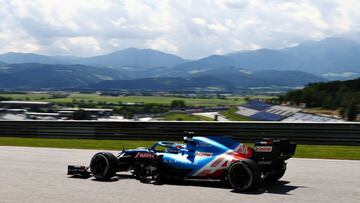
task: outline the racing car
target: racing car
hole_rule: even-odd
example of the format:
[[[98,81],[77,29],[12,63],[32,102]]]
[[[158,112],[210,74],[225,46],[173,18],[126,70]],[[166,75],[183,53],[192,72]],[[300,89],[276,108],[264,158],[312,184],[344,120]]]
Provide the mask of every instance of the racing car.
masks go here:
[[[297,143],[291,142],[287,139],[281,139],[277,140],[267,139],[262,140],[255,143],[254,147],[248,147],[238,141],[228,137],[216,136],[210,136],[206,137],[198,136],[192,136],[188,133],[184,139],[184,143],[180,143],[168,141],[161,141],[157,142],[150,148],[140,148],[120,151],[117,155],[109,152],[100,152],[95,154],[92,158],[89,166],[84,166],[68,165],[68,175],[79,176],[93,176],[98,180],[108,180],[115,176],[117,172],[127,171],[131,172],[135,178],[144,181],[152,180],[159,181],[170,179],[212,179],[224,181],[236,190],[240,191],[256,189],[262,182],[273,182],[278,180],[284,175],[286,168],[286,160],[294,155]]]

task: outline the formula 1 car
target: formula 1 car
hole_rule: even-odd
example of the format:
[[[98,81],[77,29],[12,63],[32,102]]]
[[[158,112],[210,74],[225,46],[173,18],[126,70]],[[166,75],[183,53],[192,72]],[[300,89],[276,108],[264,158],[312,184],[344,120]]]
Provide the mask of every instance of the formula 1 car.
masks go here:
[[[156,143],[150,148],[142,148],[126,150],[121,151],[117,156],[108,152],[99,152],[92,157],[89,167],[70,165],[68,167],[68,175],[88,176],[92,175],[99,180],[107,180],[115,176],[117,172],[126,171],[131,171],[134,177],[142,181],[149,180],[153,180],[160,181],[168,179],[217,179],[228,183],[235,189],[239,191],[250,190],[255,188],[260,185],[263,181],[268,182],[276,181],[284,175],[286,168],[285,160],[289,159],[294,153],[297,145],[287,139],[275,140],[265,139],[256,143],[253,148],[246,146],[231,138],[218,136],[204,137],[197,136],[191,137],[188,136],[183,138],[185,144],[167,141],[161,141]]]

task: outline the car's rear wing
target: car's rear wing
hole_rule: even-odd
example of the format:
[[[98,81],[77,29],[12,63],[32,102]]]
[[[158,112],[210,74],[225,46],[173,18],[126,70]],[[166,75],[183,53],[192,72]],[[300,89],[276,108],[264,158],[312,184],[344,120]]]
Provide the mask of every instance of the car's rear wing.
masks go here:
[[[281,139],[277,140],[267,139],[263,139],[265,140],[258,141],[255,143],[254,150],[254,159],[258,160],[262,160],[264,161],[269,160],[280,159],[285,160],[291,158],[294,154],[296,149],[296,145],[298,145],[294,142],[292,142],[288,139]]]

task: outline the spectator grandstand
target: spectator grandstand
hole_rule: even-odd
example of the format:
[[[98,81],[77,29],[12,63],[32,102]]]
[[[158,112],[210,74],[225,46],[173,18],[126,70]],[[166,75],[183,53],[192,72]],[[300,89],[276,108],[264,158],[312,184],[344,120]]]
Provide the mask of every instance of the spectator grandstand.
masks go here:
[[[297,113],[293,115],[289,117],[288,117],[281,121],[288,122],[344,122],[343,120],[337,119],[330,117],[326,116],[322,116],[305,113]]]
[[[275,106],[272,106],[267,109],[266,108],[266,112],[275,114],[280,115],[286,117],[290,116],[298,112],[302,111],[302,109],[300,108],[289,107],[287,106],[273,105]]]
[[[249,116],[249,117],[255,120],[268,121],[279,121],[283,119],[284,117],[284,116],[276,114],[265,112],[259,112],[251,116]]]
[[[236,113],[243,116],[248,117],[254,120],[265,121],[273,121],[296,122],[342,122],[344,121],[333,117],[320,115],[316,115],[302,112],[302,109],[293,107],[278,105],[273,105],[265,103],[259,100],[254,100],[238,107],[238,111]]]
[[[253,100],[241,106],[244,107],[252,109],[259,111],[263,111],[263,110],[267,109],[272,106],[272,105],[265,103],[259,100]]]
[[[238,110],[236,113],[240,115],[246,116],[248,117],[253,115],[257,113],[259,113],[259,111],[257,110],[252,109],[240,106],[239,105]]]

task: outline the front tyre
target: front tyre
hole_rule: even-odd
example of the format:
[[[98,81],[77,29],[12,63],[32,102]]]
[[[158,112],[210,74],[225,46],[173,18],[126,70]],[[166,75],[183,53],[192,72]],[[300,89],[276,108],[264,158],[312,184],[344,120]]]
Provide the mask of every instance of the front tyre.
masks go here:
[[[90,169],[93,175],[96,179],[102,180],[106,180],[110,179],[116,174],[117,158],[112,153],[106,152],[102,152],[95,154],[92,158],[90,164]]]
[[[261,177],[258,165],[253,160],[247,159],[235,162],[229,166],[228,171],[227,179],[230,185],[236,190],[240,191],[251,190],[255,188],[259,185],[261,181]]]

